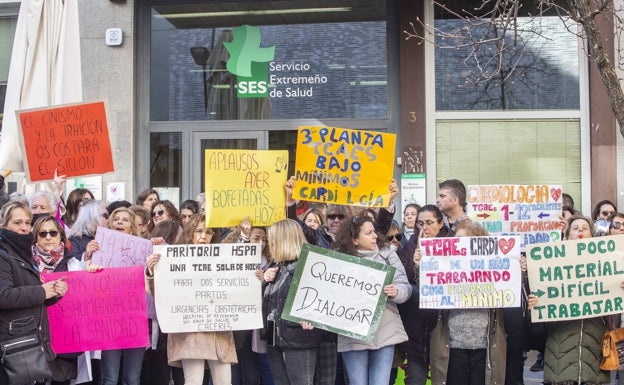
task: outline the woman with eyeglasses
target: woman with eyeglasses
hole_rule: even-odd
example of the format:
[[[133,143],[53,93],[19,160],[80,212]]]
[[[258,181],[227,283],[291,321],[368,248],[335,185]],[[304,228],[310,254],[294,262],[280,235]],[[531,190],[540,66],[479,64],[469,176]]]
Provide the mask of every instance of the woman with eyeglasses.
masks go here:
[[[610,235],[615,235],[624,234],[624,214],[622,213],[616,212],[610,215],[608,220],[610,224],[609,236]]]
[[[71,244],[72,252],[73,256],[79,261],[86,262],[90,260],[94,252],[98,250],[99,246],[95,240],[95,234],[98,226],[106,227],[109,219],[109,214],[105,207],[101,201],[85,201],[79,212],[74,224],[68,233],[68,237]]]
[[[182,220],[181,219],[178,211],[171,201],[167,200],[160,201],[155,201],[152,205],[151,211],[152,219],[150,223],[150,231],[159,223],[165,220],[172,220],[182,224]]]
[[[422,385],[426,383],[429,364],[429,347],[430,331],[433,325],[435,312],[419,309],[419,271],[417,267],[420,262],[421,255],[418,246],[419,238],[427,238],[452,236],[452,232],[444,223],[442,212],[436,205],[425,205],[419,211],[415,222],[416,226],[414,233],[399,253],[399,257],[406,271],[408,279],[413,288],[413,294],[407,302],[398,306],[405,329],[409,337],[408,341],[399,345],[400,352],[406,357],[408,362],[405,381],[405,385]]]
[[[60,260],[65,259],[65,253],[59,250],[58,259],[54,256],[46,257],[47,262],[37,261],[32,252],[33,243],[41,241],[41,236],[36,239],[31,230],[32,213],[27,202],[19,200],[13,200],[6,203],[0,210],[0,342],[34,333],[40,327],[43,343],[46,347],[46,351],[51,352],[48,318],[45,308],[59,301],[67,292],[68,286],[64,279],[53,280],[42,284],[40,266],[46,266],[45,271],[50,271],[59,268]],[[62,369],[72,365],[66,361],[51,357],[49,362],[52,373],[52,380],[58,383],[69,380],[71,376],[62,376]],[[52,227],[48,230],[39,230],[46,238],[51,239],[51,232],[57,231],[58,240],[60,243],[60,232]],[[0,362],[0,384],[8,383],[4,369]]]
[[[231,385],[231,365],[237,363],[236,351],[232,331],[220,331],[218,332],[203,332],[171,333],[167,334],[167,347],[168,365],[175,367],[182,367],[184,374],[184,385],[199,385],[203,382],[206,363],[210,369],[211,378],[214,385]],[[178,243],[183,244],[201,244],[220,243],[219,232],[215,229],[205,227],[205,216],[201,214],[194,214],[185,227]],[[146,288],[152,296],[156,295],[153,282],[154,274],[154,268],[159,261],[161,256],[157,253],[148,257],[145,273],[146,277]]]

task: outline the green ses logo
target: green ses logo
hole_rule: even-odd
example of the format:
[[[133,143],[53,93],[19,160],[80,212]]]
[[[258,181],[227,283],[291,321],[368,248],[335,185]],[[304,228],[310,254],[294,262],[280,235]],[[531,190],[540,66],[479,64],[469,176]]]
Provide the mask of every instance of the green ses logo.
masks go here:
[[[260,47],[261,39],[261,33],[259,28],[247,25],[243,25],[233,29],[233,38],[232,42],[223,42],[230,56],[226,67],[228,71],[237,76],[237,96],[240,98],[256,98],[268,96],[269,72],[268,63],[274,60],[275,52],[275,46],[269,47]]]

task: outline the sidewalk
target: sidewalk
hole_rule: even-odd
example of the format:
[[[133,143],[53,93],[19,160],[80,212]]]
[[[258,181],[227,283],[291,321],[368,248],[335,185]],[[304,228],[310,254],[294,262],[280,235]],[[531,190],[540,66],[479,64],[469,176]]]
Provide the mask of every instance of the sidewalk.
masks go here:
[[[530,367],[535,363],[537,356],[537,351],[530,351],[527,358],[525,362],[524,371],[524,385],[541,385],[543,381],[543,371],[537,372],[531,372]]]

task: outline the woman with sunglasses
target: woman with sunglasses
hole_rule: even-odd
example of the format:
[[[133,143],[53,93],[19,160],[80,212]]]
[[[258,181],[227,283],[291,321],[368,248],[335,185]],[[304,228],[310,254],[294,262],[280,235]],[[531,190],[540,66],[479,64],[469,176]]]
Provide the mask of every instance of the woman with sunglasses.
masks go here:
[[[171,333],[167,334],[167,347],[168,365],[175,367],[182,367],[184,374],[184,385],[202,385],[206,363],[210,370],[213,385],[231,385],[231,365],[237,363],[236,351],[232,331],[220,331],[218,332],[203,332]],[[205,216],[201,214],[195,214],[190,219],[176,243],[183,244],[202,244],[219,243],[220,239],[218,229],[205,228]],[[145,271],[146,279],[146,288],[151,296],[155,295],[153,280],[154,276],[154,268],[159,261],[161,256],[157,253],[148,257]]]
[[[404,248],[400,251],[399,256],[407,274],[408,279],[413,288],[413,294],[407,302],[398,306],[405,329],[409,337],[408,341],[399,345],[400,352],[406,357],[408,362],[405,381],[405,385],[422,385],[426,384],[429,364],[429,345],[430,331],[433,324],[433,317],[435,313],[419,309],[419,267],[421,255],[418,246],[419,238],[427,238],[452,236],[450,229],[444,224],[442,212],[436,205],[425,205],[419,210],[416,222],[416,229]]]
[[[178,211],[171,201],[167,200],[163,200],[161,201],[157,201],[152,204],[151,211],[152,219],[149,225],[150,226],[149,231],[153,230],[154,226],[163,221],[168,220],[172,220],[182,224],[182,220],[181,219]]]
[[[73,256],[70,249],[66,247],[67,239],[62,224],[54,217],[50,215],[46,215],[37,219],[33,227],[34,243],[32,247],[33,257],[36,266],[39,270],[40,274],[45,274],[55,272],[62,272],[74,270],[79,270],[81,266],[72,265]],[[77,368],[77,357],[58,356],[57,362],[63,362],[64,366]],[[69,385],[69,380],[60,382],[52,381],[52,385]]]
[[[401,242],[404,238],[398,223],[394,221],[393,222],[390,227],[390,228],[386,234],[386,239],[390,246],[395,252],[399,253],[401,246]]]
[[[51,352],[48,318],[44,307],[52,305],[61,299],[67,292],[68,286],[64,279],[53,280],[42,284],[39,268],[40,263],[33,258],[32,249],[35,239],[31,231],[32,213],[27,202],[19,200],[13,200],[6,203],[0,210],[0,342],[34,333],[39,326],[47,352]],[[66,381],[72,376],[63,376],[61,367],[72,366],[65,361],[58,359],[49,361],[53,381]],[[8,383],[4,369],[0,363],[0,384]],[[48,260],[52,270],[59,264]],[[49,231],[45,233],[46,237],[50,237]],[[58,259],[64,259],[64,252],[62,256]]]

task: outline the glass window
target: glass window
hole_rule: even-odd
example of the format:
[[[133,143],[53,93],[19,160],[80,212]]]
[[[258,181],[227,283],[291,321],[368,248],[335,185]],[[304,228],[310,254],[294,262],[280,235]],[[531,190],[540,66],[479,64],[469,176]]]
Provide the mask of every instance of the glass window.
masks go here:
[[[385,119],[388,115],[388,84],[386,14],[386,0],[342,1],[328,2],[314,0],[305,2],[293,1],[267,2],[237,2],[156,6],[151,7],[151,46],[150,121],[237,120],[350,118]]]
[[[503,31],[501,26],[495,26],[487,19],[482,19],[478,26],[471,25],[436,6],[435,28],[440,31],[436,36],[435,67],[436,110],[441,111],[466,110],[502,110],[561,109],[576,110],[580,109],[579,82],[579,56],[578,37],[570,31],[574,28],[573,23],[556,15],[532,18],[528,16],[527,6],[520,9],[526,14],[518,17],[518,32],[515,36],[512,30]],[[452,9],[476,9],[475,0],[467,1],[450,1]],[[480,45],[475,53],[475,42],[492,38],[490,43]],[[497,39],[504,34],[505,39]],[[502,51],[501,57],[495,54]],[[497,71],[499,60],[501,64]]]
[[[150,133],[150,186],[182,186],[182,134],[174,132],[172,133]]]
[[[562,120],[541,121],[527,120],[511,120],[479,121],[457,120],[452,121],[440,120],[436,124],[436,177],[438,183],[444,180],[458,177],[466,184],[561,184],[564,191],[572,195],[576,201],[581,201],[581,178],[580,121]]]
[[[0,130],[1,132],[3,109],[5,103],[5,99],[11,55],[14,38],[17,19],[17,16],[0,16]]]

